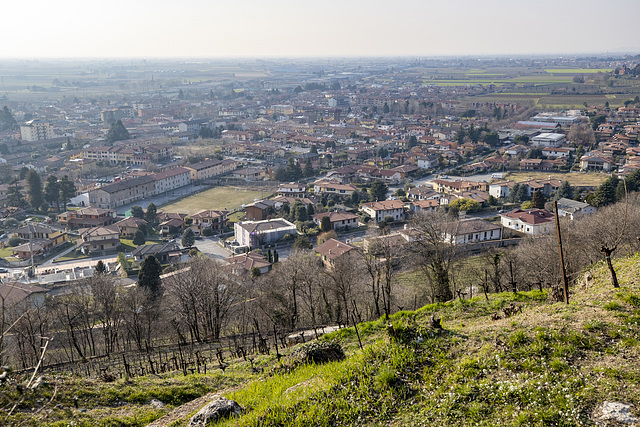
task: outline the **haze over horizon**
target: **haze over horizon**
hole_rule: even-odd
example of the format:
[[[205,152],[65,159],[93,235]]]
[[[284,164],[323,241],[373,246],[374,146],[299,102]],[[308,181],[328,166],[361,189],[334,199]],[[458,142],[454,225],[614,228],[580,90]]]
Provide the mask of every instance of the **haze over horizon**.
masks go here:
[[[398,0],[390,8],[389,3],[378,0],[326,1],[321,4],[289,0],[217,2],[188,0],[178,5],[167,0],[129,2],[122,0],[113,0],[108,7],[77,0],[56,1],[32,0],[28,9],[16,2],[4,5],[5,15],[16,17],[4,23],[4,35],[15,35],[14,43],[3,43],[0,58],[187,58],[272,57],[344,57],[589,54],[611,52],[640,53],[640,40],[634,32],[640,12],[640,3],[636,0],[611,0],[606,6],[595,0],[538,1],[534,6],[504,0],[472,1],[468,0],[430,1]]]

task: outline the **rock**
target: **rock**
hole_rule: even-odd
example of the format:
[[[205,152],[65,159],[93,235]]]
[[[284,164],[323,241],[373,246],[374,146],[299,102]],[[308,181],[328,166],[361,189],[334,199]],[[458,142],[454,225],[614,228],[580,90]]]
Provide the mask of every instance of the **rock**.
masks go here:
[[[232,416],[239,416],[242,412],[242,407],[236,402],[219,396],[218,398],[205,405],[200,411],[191,418],[188,424],[188,427],[205,427],[209,422],[213,422],[223,418],[228,418]]]
[[[161,409],[165,407],[165,404],[162,402],[156,399],[151,399],[151,402],[150,400],[149,404],[156,409]]]
[[[612,421],[616,423],[629,425],[638,423],[640,420],[635,416],[631,412],[632,405],[619,402],[610,402],[606,401],[598,408],[597,408],[594,414],[596,425],[607,426],[612,424],[608,422]]]

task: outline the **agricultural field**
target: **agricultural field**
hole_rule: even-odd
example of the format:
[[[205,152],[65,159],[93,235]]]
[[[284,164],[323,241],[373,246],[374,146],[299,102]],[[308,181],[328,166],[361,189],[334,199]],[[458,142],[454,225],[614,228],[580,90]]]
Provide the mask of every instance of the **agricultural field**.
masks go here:
[[[602,173],[588,173],[574,172],[566,173],[542,172],[525,171],[521,172],[510,172],[505,175],[505,179],[517,182],[526,181],[527,179],[538,180],[542,180],[550,178],[565,181],[569,181],[570,185],[578,187],[594,187],[600,185],[609,175]]]
[[[192,214],[204,209],[223,210],[225,209],[231,211],[240,208],[242,205],[250,203],[257,199],[265,198],[274,192],[276,188],[253,189],[231,186],[225,187],[215,187],[166,205],[161,206],[160,210],[167,212],[179,212]]]

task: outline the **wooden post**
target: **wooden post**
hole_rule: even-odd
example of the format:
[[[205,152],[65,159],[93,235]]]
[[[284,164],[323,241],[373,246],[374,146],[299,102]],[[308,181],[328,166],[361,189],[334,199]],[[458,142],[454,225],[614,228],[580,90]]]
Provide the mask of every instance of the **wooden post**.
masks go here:
[[[554,201],[555,220],[556,226],[557,235],[559,251],[559,258],[561,267],[563,282],[563,290],[564,300],[565,304],[569,304],[569,295],[568,282],[563,255],[563,251],[561,233],[559,218],[558,212],[557,201]]]

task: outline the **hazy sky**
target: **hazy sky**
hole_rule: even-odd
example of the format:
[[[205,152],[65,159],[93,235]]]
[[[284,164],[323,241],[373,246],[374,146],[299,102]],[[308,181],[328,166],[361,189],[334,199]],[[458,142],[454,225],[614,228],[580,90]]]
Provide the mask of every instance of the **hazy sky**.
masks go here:
[[[640,0],[543,0],[533,1],[511,0],[239,0],[109,0],[101,2],[84,0],[31,0],[27,2],[10,1],[3,4],[2,41],[0,45],[0,57],[138,57],[323,56],[402,56],[563,53],[640,52],[640,38],[637,34],[640,11]]]

